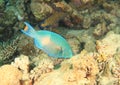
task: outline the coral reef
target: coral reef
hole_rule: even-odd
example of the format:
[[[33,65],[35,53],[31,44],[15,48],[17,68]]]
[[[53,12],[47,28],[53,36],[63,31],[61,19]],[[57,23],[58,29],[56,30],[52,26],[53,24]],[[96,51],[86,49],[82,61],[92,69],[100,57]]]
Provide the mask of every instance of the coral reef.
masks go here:
[[[13,38],[8,41],[4,42],[6,41],[2,42],[0,42],[0,65],[7,63],[9,63],[16,57],[20,54],[29,55],[31,56],[29,57],[32,57],[38,54],[39,52],[40,51],[36,48],[34,46],[31,39],[28,38],[18,33],[16,33],[16,34]]]
[[[104,64],[103,68],[104,68],[101,72],[98,77],[98,84],[101,85],[109,85],[107,84],[112,85],[119,85],[120,84],[119,81],[119,77],[120,79],[119,74],[120,69],[118,65],[120,65],[117,63],[120,63],[116,61],[114,55],[113,58],[108,59]]]
[[[0,17],[1,15],[0,20],[0,25],[1,23],[0,28],[1,28],[0,35],[0,39],[4,41],[9,39],[13,36],[15,29],[13,29],[16,23],[18,23],[18,20],[21,21],[23,20],[25,15],[24,10],[25,12],[24,0],[15,1],[13,0],[5,0],[7,1],[3,0],[0,0]]]
[[[94,29],[94,34],[100,37],[100,36],[104,35],[110,30],[114,30],[114,31],[119,33],[119,17],[118,19],[120,13],[118,3],[115,3],[119,1],[112,2],[114,1],[100,0],[101,1],[97,0],[73,0],[69,1],[59,0],[58,1],[54,0],[50,1],[51,0],[31,0],[33,1],[25,0],[21,0],[17,1],[9,0],[7,1],[1,0],[0,9],[1,7],[0,15],[3,17],[0,17],[0,22],[1,24],[0,29],[1,27],[0,34],[0,38],[2,38],[2,39],[6,36],[5,32],[9,32],[9,36],[13,36],[12,35],[16,29],[9,28],[9,31],[8,28],[10,26],[14,27],[15,26],[20,27],[17,25],[21,23],[19,21],[27,20],[31,22],[35,25],[37,25],[36,22],[38,23],[40,21],[47,18],[51,15],[54,15],[55,11],[64,12],[68,14],[61,20],[63,22],[64,26],[71,27],[77,29],[81,29],[85,28],[92,30],[90,29]],[[105,2],[104,3],[104,4],[101,3]],[[19,29],[21,28],[16,28]],[[97,7],[96,5],[97,3]],[[104,8],[101,8],[102,7]],[[17,21],[19,22],[16,22]],[[92,27],[94,28],[91,28]]]
[[[24,7],[25,0],[21,0],[17,1],[9,0],[7,3],[7,7],[6,12],[8,8],[8,10],[11,10],[11,7],[13,11],[12,15],[13,13],[17,18],[19,20],[23,20],[24,18],[25,13],[24,15],[25,11],[24,13],[25,9],[25,5]]]
[[[119,52],[120,44],[119,39],[120,35],[118,34],[113,33],[115,32],[109,32],[104,39],[100,40],[95,43],[97,43],[96,47],[98,52],[97,56],[96,56],[98,61],[99,69],[101,69],[101,71],[98,76],[99,77],[98,80],[98,84],[103,85],[109,85],[107,84],[114,85],[112,84],[117,85],[119,85],[120,84],[119,81],[119,77],[120,79],[119,74],[120,69],[119,66],[119,62],[120,64],[119,59],[120,58],[119,55],[120,50]]]
[[[60,85],[73,85],[88,84],[95,84],[95,81],[96,77],[95,77],[98,72],[99,71],[97,66],[97,62],[94,60],[92,54],[91,57],[89,53],[88,55],[87,53],[83,51],[80,55],[77,55],[72,58],[69,60],[62,62],[61,67],[60,69],[56,70],[53,71],[49,73],[43,74],[39,77],[37,81],[35,81],[34,85],[40,85],[38,84],[48,85],[46,84],[53,85],[53,84]],[[48,82],[46,82],[44,81],[48,80]],[[89,61],[91,62],[88,62]]]
[[[119,84],[120,73],[119,75],[120,70],[119,66],[120,64],[120,55],[119,57],[120,51],[119,41],[120,35],[118,34],[113,33],[115,32],[110,32],[105,36],[106,37],[97,41],[96,42],[96,52],[88,52],[85,50],[81,51],[81,53],[77,55],[76,55],[69,59],[64,59],[66,60],[59,62],[61,63],[57,63],[59,66],[60,67],[56,68],[56,62],[52,59],[43,53],[40,52],[38,56],[37,54],[37,57],[30,59],[29,56],[21,55],[14,59],[14,62],[11,63],[11,66],[15,66],[13,67],[20,69],[18,70],[22,73],[22,77],[20,77],[21,83],[20,85],[41,85],[39,84],[45,85],[49,84],[50,85],[54,85],[52,84],[59,85],[83,85],[87,84],[94,85],[96,84],[101,85],[105,85],[109,84],[114,85],[112,84],[118,85],[116,84],[120,85]],[[31,67],[32,66],[30,64],[35,65]],[[5,71],[4,75],[6,73]],[[99,43],[97,42],[99,41]]]
[[[15,58],[14,62],[11,62],[11,66],[13,66],[17,68],[21,71],[22,75],[21,80],[22,85],[31,85],[32,81],[30,80],[29,69],[30,71],[29,67],[30,69],[29,65],[30,67],[30,62],[29,57],[24,55],[20,55],[19,57]]]
[[[53,9],[48,5],[49,4],[43,3],[38,2],[40,1],[32,0],[31,5],[30,3],[31,10],[33,14],[34,15],[36,20],[41,20],[45,19],[48,15],[52,13]]]
[[[28,73],[29,69],[29,67],[28,67],[30,63],[28,56],[22,55],[21,55],[17,58],[15,58],[14,62],[11,62],[11,66],[12,65],[15,67],[20,69],[20,71],[21,69],[23,73]]]
[[[119,42],[120,38],[120,35],[114,34],[114,32],[110,32],[105,36],[107,37],[101,40],[98,40],[96,43],[96,48],[98,52],[100,55],[105,55],[101,57],[105,57],[107,58],[102,58],[105,60],[111,57],[116,53],[117,49],[119,49],[120,47],[120,40]]]
[[[22,72],[18,70],[20,69],[13,67],[15,66],[7,65],[2,65],[4,66],[0,67],[0,76],[1,74],[0,79],[0,85],[21,85],[20,82],[20,81],[22,78]]]
[[[37,56],[37,52],[39,52],[37,48],[34,47],[32,39],[29,38],[22,35],[20,35],[20,38],[17,44],[18,45],[18,49],[17,49],[20,54],[22,54],[30,56],[34,56],[36,54]],[[23,45],[23,43],[24,43],[24,44]]]
[[[48,73],[49,73],[53,70],[54,66],[52,61],[49,59],[45,59],[41,60],[37,66],[32,70],[30,72],[30,80],[31,78],[34,82],[38,80],[39,77],[41,77],[41,75]]]
[[[100,23],[102,24],[98,24],[96,27],[96,29],[95,29],[93,34],[96,36],[101,36],[105,34],[106,32],[107,34],[108,29],[106,28],[106,24],[104,23]]]
[[[70,44],[72,45],[70,46],[75,48],[75,46],[79,46],[80,47],[76,49],[80,51],[77,52],[79,52],[83,49],[87,50],[87,51],[91,52],[95,51],[95,40],[93,36],[94,35],[90,35],[92,34],[91,31],[93,30],[89,31],[91,30],[86,31],[82,30],[70,30],[66,32],[66,36],[68,36],[68,42],[69,40],[69,36],[74,37],[75,37],[74,43],[75,42],[74,44]],[[72,42],[73,42],[73,41],[72,40]],[[77,44],[77,42],[78,42],[78,43]],[[73,50],[74,50],[74,49],[73,48]]]
[[[83,49],[77,48],[81,45],[80,44],[79,40],[75,37],[73,36],[69,37],[71,36],[67,37],[68,39],[69,44],[70,44],[74,54],[77,54],[81,52],[79,51]]]
[[[118,0],[0,0],[0,65],[2,65],[0,68],[0,85],[58,85],[113,85],[120,85],[120,21],[120,5],[119,7],[120,1]],[[28,20],[38,31],[38,25],[45,27],[45,26],[49,26],[54,29],[51,30],[57,32],[61,35],[64,36],[71,46],[75,55],[71,59],[53,59],[46,54],[42,51],[36,48],[33,44],[32,39],[23,35],[18,31],[24,27],[23,22]],[[48,30],[50,29],[45,29]]]
[[[11,62],[11,59],[10,58],[15,58],[11,56],[14,56],[15,53],[17,55],[16,53],[17,51],[16,51],[18,46],[16,45],[19,40],[19,36],[18,37],[15,37],[11,41],[8,41],[8,42],[0,42],[0,64],[4,63]],[[7,61],[5,62],[6,59]],[[7,59],[8,59],[8,60]]]
[[[88,7],[87,5],[90,4],[94,2],[94,0],[71,0],[70,4],[74,7],[78,8],[86,6]],[[86,5],[86,4],[88,4]]]
[[[1,16],[1,12],[5,9],[5,1],[4,0],[0,0],[0,14]]]

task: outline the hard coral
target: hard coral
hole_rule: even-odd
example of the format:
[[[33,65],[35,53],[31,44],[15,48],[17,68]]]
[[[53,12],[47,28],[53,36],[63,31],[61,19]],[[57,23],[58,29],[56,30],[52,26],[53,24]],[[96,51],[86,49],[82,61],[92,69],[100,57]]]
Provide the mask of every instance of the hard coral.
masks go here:
[[[94,0],[71,0],[71,3],[70,3],[73,7],[77,8],[81,8],[82,6],[82,8],[86,7],[90,7],[89,3],[90,4],[94,2]]]
[[[10,62],[11,59],[12,61],[11,57],[12,59],[17,50],[18,45],[17,44],[20,38],[18,35],[16,38],[16,36],[10,40],[6,42],[0,42],[0,61],[2,61],[0,62],[7,61],[3,63],[7,63]],[[9,60],[6,60],[7,59]]]
[[[105,22],[104,22],[100,24],[99,24],[95,27],[93,35],[94,34],[96,36],[101,36],[108,32],[108,30]]]
[[[94,58],[94,53],[88,53],[85,51],[83,51],[79,54],[81,55],[77,55],[79,56],[74,58],[74,56],[71,60],[73,68],[74,75],[76,75],[76,78],[79,79],[79,78],[83,80],[86,80],[87,78],[87,82],[88,80],[90,84],[95,84],[96,74],[99,72],[97,63],[95,59]]]
[[[102,40],[99,40],[96,42],[97,45],[96,45],[96,48],[99,54],[102,55],[101,57],[104,57],[105,58],[105,61],[114,55],[119,47],[120,48],[120,41],[119,40],[120,40],[120,35],[116,34],[113,33],[113,32],[110,32],[106,35],[106,37],[103,39]],[[99,56],[100,57],[100,56]],[[106,57],[106,58],[105,58]],[[101,59],[101,58],[100,59]]]
[[[28,73],[29,69],[29,66],[30,62],[28,56],[22,55],[18,56],[20,57],[14,59],[14,60],[15,61],[10,64],[12,65],[17,68],[18,68],[24,73]]]
[[[43,59],[43,61],[42,59],[40,63],[39,61],[38,67],[37,65],[33,70],[30,71],[30,77],[35,83],[36,81],[42,74],[49,73],[53,70],[54,66],[53,67],[53,62],[51,60],[47,59]]]
[[[95,41],[94,37],[90,34],[90,31],[82,30],[69,30],[66,34],[67,36],[71,36],[72,37],[71,40],[74,39],[73,41],[71,42],[74,42],[73,45],[70,41],[71,46],[74,45],[78,46],[76,47],[79,53],[82,49],[88,50],[86,51],[91,52],[95,51],[95,45],[96,47],[95,42]],[[75,40],[74,37],[75,38],[77,39]],[[69,41],[69,40],[68,39],[68,41]],[[73,50],[74,50],[74,49],[73,48]]]
[[[119,68],[117,65],[116,60],[115,62],[114,57],[111,58],[105,62],[102,70],[100,74],[99,72],[98,81],[98,85],[118,85],[119,77],[120,73],[119,75],[119,70],[118,71]],[[116,69],[117,67],[118,69]]]
[[[94,85],[95,83],[96,78],[96,74],[97,74],[99,70],[98,69],[97,63],[93,57],[94,56],[93,54],[89,54],[84,51],[81,54],[77,55],[70,59],[63,62],[62,61],[61,67],[60,69],[54,70],[53,71],[49,73],[43,74],[39,77],[37,81],[35,81],[34,85],[54,85],[52,84],[57,85],[74,85],[89,84]]]
[[[33,80],[30,80],[29,72],[30,64],[29,66],[30,62],[28,56],[22,55],[21,55],[13,60],[15,61],[11,63],[11,65],[17,68],[22,72],[22,76],[21,81],[22,85],[31,85],[32,81]]]
[[[0,85],[21,85],[20,82],[20,81],[22,77],[22,73],[19,69],[18,71],[18,68],[15,67],[10,65],[2,65],[4,66],[0,67]]]
[[[41,3],[37,1],[32,1],[30,6],[31,8],[31,10],[36,19],[36,20],[40,20],[45,19],[48,15],[52,13],[53,9],[47,4],[45,3]]]
[[[113,66],[111,71],[112,71],[113,76],[116,78],[120,78],[120,51],[116,52],[116,53],[113,57],[112,61],[114,61],[114,66]]]

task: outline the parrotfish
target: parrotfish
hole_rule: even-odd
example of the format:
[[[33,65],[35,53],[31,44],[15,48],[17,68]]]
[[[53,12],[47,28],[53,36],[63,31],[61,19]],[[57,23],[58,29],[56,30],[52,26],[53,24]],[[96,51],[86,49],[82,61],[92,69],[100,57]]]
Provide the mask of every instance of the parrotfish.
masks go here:
[[[64,38],[60,35],[54,32],[49,31],[45,30],[41,30],[37,31],[29,24],[30,23],[24,22],[26,26],[25,27],[22,31],[21,29],[22,32],[28,36],[31,36],[29,37],[33,38],[35,46],[40,49],[44,51],[44,52],[48,54],[48,56],[56,58],[70,58],[74,55],[73,54],[72,50],[69,44],[65,39],[66,38]]]

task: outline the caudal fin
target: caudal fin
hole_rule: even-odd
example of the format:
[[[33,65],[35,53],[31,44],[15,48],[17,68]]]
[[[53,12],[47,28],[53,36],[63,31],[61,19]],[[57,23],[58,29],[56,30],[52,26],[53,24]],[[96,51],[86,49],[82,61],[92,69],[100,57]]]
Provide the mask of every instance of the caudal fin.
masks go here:
[[[24,29],[25,30],[21,30],[23,33],[33,38],[35,37],[36,33],[36,32],[30,24],[26,22],[23,23],[26,25]]]

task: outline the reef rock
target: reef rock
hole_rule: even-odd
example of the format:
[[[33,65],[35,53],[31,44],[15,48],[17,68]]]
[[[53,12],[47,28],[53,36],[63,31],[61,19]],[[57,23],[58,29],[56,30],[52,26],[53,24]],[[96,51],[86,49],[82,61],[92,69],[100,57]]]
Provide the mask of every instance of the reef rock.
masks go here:
[[[35,1],[33,0],[30,5],[31,9],[32,12],[36,19],[36,20],[40,20],[44,19],[47,15],[47,14],[51,14],[53,10],[52,9],[48,4],[39,2],[40,1]]]
[[[100,40],[99,40],[96,42],[97,46],[96,46],[98,53],[107,55],[108,56],[113,56],[116,52],[118,49],[119,47],[120,49],[120,35],[118,34],[114,34],[113,32],[109,32],[104,39]]]
[[[92,57],[94,57],[94,55],[90,53],[85,52],[87,51],[82,51],[81,54],[75,56],[70,59],[63,62],[62,63],[60,68],[52,71],[53,72],[42,74],[35,82],[34,80],[34,85],[81,85],[88,84],[93,85],[95,84],[96,76],[96,75],[99,71],[96,60]]]
[[[17,70],[19,69],[11,65],[2,65],[4,66],[0,67],[0,85],[21,85],[20,82],[20,81],[22,77],[22,75],[21,71]]]
[[[5,8],[5,1],[4,0],[0,0],[0,12],[4,10]]]

